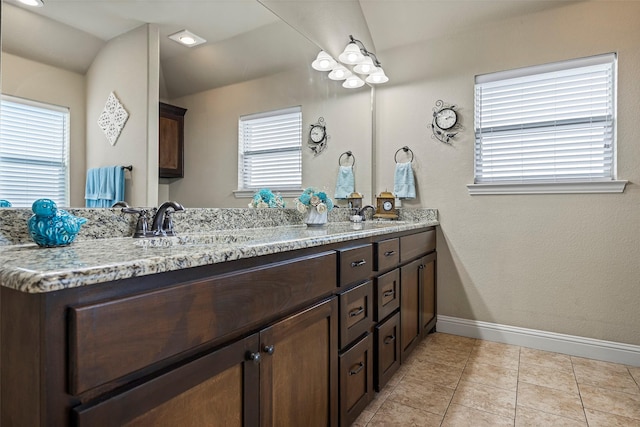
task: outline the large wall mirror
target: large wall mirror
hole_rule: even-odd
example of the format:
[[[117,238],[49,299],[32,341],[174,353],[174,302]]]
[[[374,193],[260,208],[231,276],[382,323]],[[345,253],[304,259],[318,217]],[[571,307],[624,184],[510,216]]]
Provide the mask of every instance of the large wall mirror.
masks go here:
[[[127,202],[140,206],[151,206],[168,199],[177,200],[189,207],[246,207],[249,200],[236,197],[238,118],[243,115],[300,105],[303,112],[303,185],[321,187],[331,194],[334,190],[340,155],[349,150],[356,156],[356,190],[371,198],[372,163],[371,92],[368,87],[350,91],[309,67],[320,48],[318,40],[306,37],[258,1],[165,1],[48,1],[43,7],[31,8],[17,4],[17,0],[4,0],[2,14],[2,93],[69,108],[71,113],[70,182],[71,206],[84,207],[85,176],[88,168],[115,164],[132,165],[134,170],[126,173]],[[158,179],[158,101],[186,108],[185,124],[184,179]],[[129,113],[129,118],[116,144],[111,146],[96,123],[110,92],[114,92]],[[318,156],[306,148],[306,131],[320,116],[325,119],[330,137],[327,148]],[[207,40],[206,44],[191,48],[184,47],[169,39],[168,35],[186,28]]]

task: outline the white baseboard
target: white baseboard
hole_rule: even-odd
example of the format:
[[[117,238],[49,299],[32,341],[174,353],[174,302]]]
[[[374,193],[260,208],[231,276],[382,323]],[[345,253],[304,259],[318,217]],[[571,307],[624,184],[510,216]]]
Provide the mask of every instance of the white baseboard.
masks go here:
[[[456,335],[499,342],[514,345],[582,357],[635,366],[640,366],[640,346],[543,331],[492,323],[438,315],[437,318],[436,331]]]

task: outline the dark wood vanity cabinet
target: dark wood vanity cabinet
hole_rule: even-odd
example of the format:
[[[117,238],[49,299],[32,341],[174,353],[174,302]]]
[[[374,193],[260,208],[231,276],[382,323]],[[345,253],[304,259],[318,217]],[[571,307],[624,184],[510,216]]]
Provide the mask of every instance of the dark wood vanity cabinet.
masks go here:
[[[182,178],[184,175],[184,117],[187,111],[186,109],[161,102],[159,105],[159,178]]]

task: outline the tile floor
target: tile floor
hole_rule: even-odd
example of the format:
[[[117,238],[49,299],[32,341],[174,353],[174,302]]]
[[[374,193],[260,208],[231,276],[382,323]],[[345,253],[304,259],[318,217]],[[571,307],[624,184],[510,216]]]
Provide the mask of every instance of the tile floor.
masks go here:
[[[640,427],[640,367],[634,367],[446,334],[436,333],[431,335],[418,346],[387,385],[354,423],[355,427],[394,426],[517,426],[607,426]]]

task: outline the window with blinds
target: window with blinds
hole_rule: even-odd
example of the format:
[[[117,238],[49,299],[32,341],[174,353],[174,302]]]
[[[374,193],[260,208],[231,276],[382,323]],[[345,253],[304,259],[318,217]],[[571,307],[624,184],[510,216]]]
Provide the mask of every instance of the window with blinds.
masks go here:
[[[35,199],[48,198],[53,200],[60,206],[69,206],[68,177],[69,117],[69,109],[3,95],[0,102],[0,199],[9,200],[14,207],[30,207]]]
[[[478,76],[475,85],[475,184],[538,184],[611,181],[615,179],[615,120],[616,54],[606,54],[597,56]]]
[[[300,106],[287,109],[243,116],[239,120],[239,151],[238,184],[239,190],[256,190],[264,188],[275,190],[300,190],[302,183],[302,115]]]

